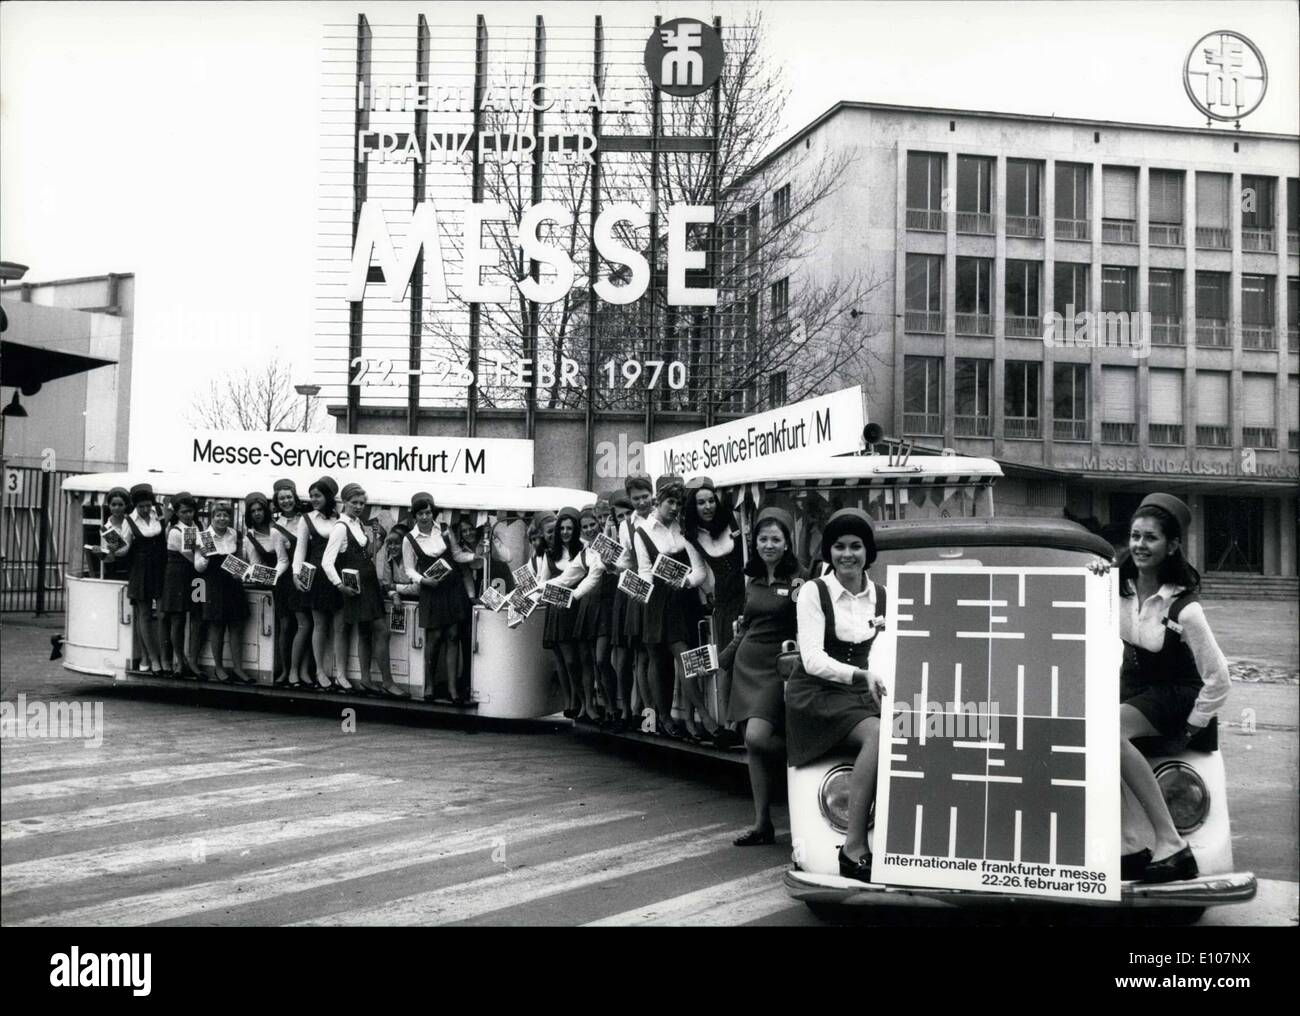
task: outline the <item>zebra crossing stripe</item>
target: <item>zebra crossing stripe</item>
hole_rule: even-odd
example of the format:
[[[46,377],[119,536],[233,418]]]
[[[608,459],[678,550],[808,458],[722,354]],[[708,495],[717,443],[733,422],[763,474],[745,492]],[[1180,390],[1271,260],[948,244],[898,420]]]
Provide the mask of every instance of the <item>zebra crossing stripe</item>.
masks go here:
[[[251,774],[300,766],[301,763],[259,757],[240,760],[167,766],[143,770],[39,782],[0,789],[0,804],[9,805],[81,794],[99,795],[191,780]]]
[[[497,838],[522,840],[547,836],[645,816],[642,811],[614,811],[543,822],[535,812],[485,827],[454,834],[436,833],[331,852],[324,856],[276,866],[241,876],[228,875],[217,881],[125,897],[97,904],[5,923],[17,926],[126,926],[159,923],[199,914],[209,918],[231,908],[320,888],[334,887],[340,882],[389,873],[447,859],[456,856],[491,851]]]
[[[164,760],[192,753],[189,749],[109,752],[102,749],[71,749],[67,752],[57,754],[23,753],[21,757],[13,757],[18,753],[8,741],[1,769],[6,780],[13,776],[52,770],[145,763],[159,763]],[[297,746],[219,753],[226,759],[252,755],[263,756],[280,754],[299,750]]]
[[[352,773],[323,776],[208,791],[194,794],[94,807],[75,811],[0,821],[0,842],[9,843],[33,836],[81,832],[129,822],[135,823],[200,814],[209,809],[258,805],[324,793],[369,789],[400,782],[396,779]]]
[[[592,922],[584,926],[739,926],[791,908],[796,905],[787,892],[782,881],[782,876],[788,866],[784,864],[696,891],[623,912]]]
[[[469,920],[497,910],[522,906],[534,901],[714,853],[734,835],[732,831],[703,835],[722,826],[713,824],[532,866],[394,900],[386,903],[300,922],[304,924],[348,925],[439,925]]]
[[[0,895],[61,886],[88,879],[120,875],[178,865],[199,865],[217,860],[228,861],[238,857],[241,851],[262,851],[277,844],[377,825],[407,817],[399,814],[363,811],[342,813],[298,819],[272,819],[204,830],[192,834],[144,840],[117,847],[86,850],[5,865],[0,871]]]

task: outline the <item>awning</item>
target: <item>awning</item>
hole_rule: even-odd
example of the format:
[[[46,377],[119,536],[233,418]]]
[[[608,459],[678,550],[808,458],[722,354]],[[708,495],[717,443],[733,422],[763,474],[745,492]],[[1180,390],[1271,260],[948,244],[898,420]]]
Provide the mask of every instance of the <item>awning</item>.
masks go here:
[[[34,395],[44,383],[60,378],[85,372],[96,368],[114,364],[118,361],[70,353],[0,339],[0,386],[15,387],[20,389],[23,395]]]

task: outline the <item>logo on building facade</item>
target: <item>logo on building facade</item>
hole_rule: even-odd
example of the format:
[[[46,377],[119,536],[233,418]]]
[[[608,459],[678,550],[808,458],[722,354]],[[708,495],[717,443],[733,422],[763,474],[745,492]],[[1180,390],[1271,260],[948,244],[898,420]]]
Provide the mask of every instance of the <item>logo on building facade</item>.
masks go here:
[[[720,36],[714,28],[696,19],[678,18],[662,24],[652,32],[645,49],[645,66],[650,79],[659,90],[675,96],[694,96],[712,87],[721,75],[724,59],[724,52]]]
[[[1184,63],[1184,86],[1190,100],[1208,119],[1222,121],[1237,121],[1251,113],[1261,104],[1267,88],[1268,76],[1266,64],[1261,52],[1250,39],[1233,31],[1219,30],[1204,36],[1193,45]]]

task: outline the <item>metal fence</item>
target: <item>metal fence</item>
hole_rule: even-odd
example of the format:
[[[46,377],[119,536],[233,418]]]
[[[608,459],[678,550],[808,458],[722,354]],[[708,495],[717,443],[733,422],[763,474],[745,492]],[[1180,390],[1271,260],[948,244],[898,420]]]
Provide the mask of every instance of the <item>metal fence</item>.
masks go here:
[[[0,522],[2,541],[0,561],[0,612],[58,612],[65,608],[64,574],[68,563],[67,549],[64,545],[68,506],[61,494],[62,481],[73,472],[44,470],[38,467],[8,466],[5,471],[3,513]]]

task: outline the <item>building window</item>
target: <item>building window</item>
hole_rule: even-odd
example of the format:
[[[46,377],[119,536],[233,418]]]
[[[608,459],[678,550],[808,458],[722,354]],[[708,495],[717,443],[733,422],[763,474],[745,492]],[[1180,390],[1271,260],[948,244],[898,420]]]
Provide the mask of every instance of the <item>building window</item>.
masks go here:
[[[1203,447],[1231,447],[1232,443],[1229,409],[1230,376],[1227,372],[1209,371],[1198,371],[1196,377],[1197,408],[1196,445]]]
[[[941,154],[917,152],[909,152],[907,166],[907,225],[908,229],[943,231],[946,227],[943,206],[943,193],[946,183],[946,157]]]
[[[1288,379],[1287,396],[1287,403],[1289,416],[1288,439],[1288,451],[1300,451],[1300,380],[1293,376]]]
[[[1152,333],[1151,338],[1152,344],[1173,346],[1182,345],[1183,271],[1174,269],[1151,269],[1149,273],[1149,297]]]
[[[1103,170],[1103,210],[1102,239],[1107,242],[1126,243],[1136,243],[1137,197],[1137,185],[1138,173],[1137,168],[1105,166]]]
[[[993,269],[993,259],[982,258],[958,257],[956,261],[956,333],[970,335],[993,335],[991,293]]]
[[[1266,449],[1277,448],[1275,422],[1276,382],[1274,375],[1245,373],[1243,377],[1243,417],[1242,445],[1248,447]]]
[[[943,435],[943,357],[904,356],[904,434],[925,435]]]
[[[784,332],[788,327],[789,293],[789,278],[783,278],[773,283],[770,288],[770,298],[771,320],[773,329],[779,333]]]
[[[773,226],[780,226],[790,217],[791,207],[791,184],[786,184],[776,190],[773,194]]]
[[[1041,366],[1039,362],[1010,360],[1005,363],[1004,378],[1004,432],[1007,439],[1037,439],[1041,437],[1040,393],[1041,389]]]
[[[1149,442],[1154,445],[1181,445],[1183,441],[1183,374],[1182,370],[1150,369],[1149,374]]]
[[[1270,252],[1276,250],[1274,226],[1275,205],[1274,196],[1274,178],[1261,176],[1243,175],[1241,200],[1242,210],[1242,250]]]
[[[773,373],[768,379],[768,407],[773,408],[783,406],[787,400],[787,372],[783,370]]]
[[[1182,172],[1165,170],[1152,170],[1149,175],[1149,241],[1152,245],[1171,246],[1180,246],[1184,243],[1183,224],[1183,184],[1184,176]]]
[[[1102,441],[1106,443],[1137,444],[1136,408],[1137,404],[1136,383],[1137,372],[1135,368],[1102,366],[1103,397],[1102,404]]]
[[[992,433],[989,390],[990,384],[991,361],[987,359],[957,358],[955,365],[955,432],[957,436],[989,437]]]
[[[1227,174],[1196,173],[1196,247],[1210,249],[1230,249],[1231,245],[1229,193],[1231,179]]]
[[[1087,165],[1058,162],[1055,166],[1055,235],[1057,240],[1090,240],[1089,172],[1091,168]]]
[[[964,233],[979,233],[990,234],[994,232],[992,209],[992,187],[994,164],[993,158],[958,155],[957,213],[957,231]]]
[[[1005,333],[1009,336],[1032,337],[1041,334],[1041,263],[1035,261],[1007,260],[1005,267]]]
[[[1007,235],[1031,237],[1038,237],[1043,235],[1040,201],[1042,164],[1036,161],[1016,159],[1009,159],[1007,163]]]
[[[1294,178],[1288,178],[1286,183],[1287,189],[1287,207],[1286,211],[1287,247],[1288,254],[1300,254],[1300,179]]]
[[[1228,328],[1229,314],[1229,302],[1228,289],[1229,277],[1227,273],[1197,271],[1195,276],[1196,342],[1198,347],[1228,348],[1231,344]]]
[[[1277,346],[1274,324],[1274,280],[1272,276],[1242,274],[1242,349],[1259,350],[1275,350]]]
[[[1132,313],[1136,308],[1136,269],[1131,267],[1117,266],[1102,266],[1102,311]]]
[[[1061,316],[1065,324],[1072,326],[1075,315],[1090,309],[1089,294],[1090,265],[1057,261],[1054,266],[1054,312]]]
[[[1089,367],[1085,364],[1056,363],[1053,367],[1054,438],[1061,441],[1090,441],[1088,412],[1089,400],[1088,391]]]
[[[939,255],[908,254],[906,258],[905,302],[905,329],[910,332],[944,333],[943,290],[943,257]]]
[[[1286,283],[1287,287],[1286,326],[1288,351],[1294,353],[1300,352],[1300,277],[1289,277]]]

